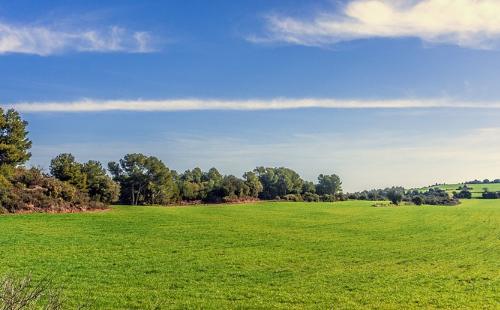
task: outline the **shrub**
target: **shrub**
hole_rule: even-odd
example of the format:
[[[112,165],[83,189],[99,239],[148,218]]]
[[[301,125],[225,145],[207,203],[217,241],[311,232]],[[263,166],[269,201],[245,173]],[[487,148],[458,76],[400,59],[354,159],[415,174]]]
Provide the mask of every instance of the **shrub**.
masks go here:
[[[50,310],[63,309],[64,303],[61,297],[61,293],[57,290],[55,290],[49,281],[45,280],[35,283],[30,276],[19,278],[11,276],[5,276],[0,282],[0,309],[10,310],[19,309],[45,309]]]
[[[456,193],[454,193],[454,197],[456,198],[463,199],[471,199],[472,197],[472,193],[467,189],[463,188],[460,192]]]
[[[307,202],[319,202],[320,200],[320,196],[317,194],[309,192],[307,192],[303,194],[303,200]]]
[[[87,194],[78,190],[72,185],[68,183],[60,181],[41,172],[41,170],[36,168],[26,169],[17,167],[7,181],[6,177],[0,178],[0,205],[3,210],[11,213],[18,212],[31,212],[35,211],[40,212],[68,212],[93,209],[102,209],[106,207],[105,205],[91,200]],[[2,180],[6,181],[3,184]]]
[[[484,193],[483,191],[482,198],[485,199],[496,199],[500,198],[500,192],[493,192],[485,191]]]
[[[361,200],[374,200],[372,201],[388,200],[397,205],[403,201],[413,203],[417,205],[421,204],[440,205],[455,205],[459,203],[458,199],[449,195],[447,192],[438,188],[431,188],[424,192],[417,190],[406,191],[401,187],[391,187],[393,188],[378,189],[349,194],[348,198],[352,197]]]
[[[404,192],[401,190],[397,188],[391,188],[387,193],[387,197],[393,204],[398,205],[400,204],[403,199],[404,195]]]
[[[298,202],[303,201],[301,195],[297,194],[288,194],[283,196],[282,195],[282,199],[287,201],[291,201]]]
[[[424,202],[424,198],[421,196],[416,196],[412,198],[412,202],[416,205],[422,205]]]
[[[447,192],[441,189],[435,188],[437,189],[429,189],[428,191],[421,194],[424,199],[424,203],[430,205],[456,205],[460,202],[455,197],[451,197]]]
[[[237,202],[239,201],[239,197],[236,195],[235,194],[231,194],[231,195],[226,196],[222,198],[222,201],[226,203]]]
[[[321,201],[326,202],[334,202],[336,201],[336,197],[334,195],[326,194],[325,195],[321,195],[320,197]]]

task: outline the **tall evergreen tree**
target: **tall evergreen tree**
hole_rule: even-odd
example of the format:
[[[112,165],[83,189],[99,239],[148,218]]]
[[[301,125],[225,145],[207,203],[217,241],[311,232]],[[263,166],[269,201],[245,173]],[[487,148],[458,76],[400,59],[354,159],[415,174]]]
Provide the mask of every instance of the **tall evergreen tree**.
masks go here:
[[[28,133],[27,128],[28,123],[26,121],[22,120],[18,112],[12,109],[5,112],[0,107],[0,165],[17,166],[25,163],[31,158],[31,154],[29,151],[33,143],[27,137]]]

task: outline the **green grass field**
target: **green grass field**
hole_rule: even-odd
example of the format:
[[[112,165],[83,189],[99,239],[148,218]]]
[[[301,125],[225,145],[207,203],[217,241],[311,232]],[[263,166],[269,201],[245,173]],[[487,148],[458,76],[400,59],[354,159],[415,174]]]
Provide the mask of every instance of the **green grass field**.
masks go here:
[[[492,184],[467,184],[468,188],[472,188],[471,192],[473,197],[477,198],[482,197],[482,192],[483,194],[485,187],[489,191],[496,192],[500,191],[500,183],[494,183]],[[430,188],[439,188],[445,190],[451,194],[455,191],[458,192],[458,188],[463,187],[463,184],[444,184],[442,185],[425,187],[421,190],[426,190]]]
[[[408,308],[463,308],[489,309],[500,308],[500,201],[470,200],[453,207],[410,206],[373,208],[369,202],[313,203],[260,203],[230,206],[176,207],[117,207],[105,212],[70,214],[40,214],[0,216],[0,274],[11,273],[22,275],[30,272],[37,278],[49,275],[62,286],[72,305],[91,300],[95,309],[148,309],[158,305],[162,308],[295,308],[342,309],[365,308],[395,309]]]

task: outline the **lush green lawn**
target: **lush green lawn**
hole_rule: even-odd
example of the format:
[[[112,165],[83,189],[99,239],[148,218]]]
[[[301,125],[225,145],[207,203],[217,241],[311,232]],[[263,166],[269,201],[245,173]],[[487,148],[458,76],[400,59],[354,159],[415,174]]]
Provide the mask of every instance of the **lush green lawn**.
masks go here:
[[[482,193],[483,193],[485,188],[489,190],[487,191],[495,192],[500,191],[500,183],[494,183],[490,184],[467,184],[468,188],[472,188],[471,192],[473,197],[482,197]],[[426,187],[422,190],[426,190],[429,188],[439,188],[445,190],[451,194],[454,191],[459,192],[458,188],[463,187],[463,184],[445,184],[443,185]]]
[[[182,207],[117,207],[108,212],[51,215],[43,214],[0,216],[0,273],[13,272],[21,275],[31,271],[36,278],[49,274],[62,285],[74,304],[92,299],[95,308],[150,308],[159,303],[164,308],[362,308],[492,308],[500,308],[500,201],[470,200],[457,207],[371,207],[371,202],[316,203],[262,203],[232,206]]]

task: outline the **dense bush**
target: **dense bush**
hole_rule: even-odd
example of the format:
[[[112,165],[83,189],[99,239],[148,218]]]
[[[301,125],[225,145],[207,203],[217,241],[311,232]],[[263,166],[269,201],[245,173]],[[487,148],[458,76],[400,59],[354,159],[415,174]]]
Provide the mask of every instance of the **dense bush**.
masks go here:
[[[459,203],[458,199],[452,196],[445,191],[441,189],[432,189],[432,188],[427,191],[423,192],[414,191],[406,193],[406,201],[411,201],[413,197],[420,196],[423,200],[423,204],[432,205],[455,205]]]
[[[259,194],[259,198],[264,199],[272,199],[278,196],[283,197],[289,194],[301,195],[303,184],[304,182],[298,173],[288,168],[282,167],[277,168],[269,167],[257,167],[253,172],[255,173],[262,185],[262,190]]]
[[[81,191],[87,193],[91,200],[110,204],[118,201],[120,190],[119,185],[108,176],[106,171],[102,166],[100,162],[91,160],[83,164],[77,162],[72,154],[65,153],[59,155],[52,160],[50,166],[50,171],[52,175],[59,180],[71,184]]]
[[[20,166],[29,160],[31,156],[29,152],[31,145],[26,128],[28,123],[23,121],[18,113],[13,110],[3,111],[0,107],[0,213],[13,212],[31,212],[35,211],[56,212],[68,212],[91,209],[104,208],[104,204],[91,200],[86,191],[69,182],[62,181],[45,174],[39,169],[35,168],[27,169]],[[72,158],[66,157],[61,159],[66,160]],[[69,174],[73,172],[61,171]]]
[[[400,204],[403,199],[404,195],[404,189],[393,187],[387,191],[386,196],[393,204],[398,205]]]
[[[5,310],[39,309],[52,310],[57,310],[68,309],[67,301],[64,297],[61,289],[55,287],[51,280],[46,278],[35,282],[30,275],[24,277],[20,277],[12,275],[8,275],[0,279],[0,309]],[[84,305],[83,304],[74,308],[79,309],[90,308],[90,304]]]
[[[366,200],[375,201],[390,200],[389,197],[389,192],[399,191],[397,192],[405,191],[404,188],[400,187],[391,187],[393,188],[377,189],[367,190],[359,192],[351,193],[347,194],[348,199],[359,200]]]
[[[1,200],[0,205],[3,210],[7,212],[69,212],[98,209],[104,209],[107,205],[91,200],[86,193],[80,191],[75,187],[69,183],[58,180],[45,174],[40,170],[36,168],[27,169],[23,168],[15,168],[8,180],[1,187]]]
[[[500,197],[500,192],[492,192],[486,191],[482,193],[482,198],[487,199],[499,199]]]
[[[423,197],[419,195],[416,195],[411,198],[412,203],[416,205],[420,205],[424,204],[424,200],[425,201]]]
[[[454,197],[460,199],[471,199],[472,197],[472,193],[466,188],[462,188],[459,193],[455,192],[454,195]]]
[[[209,203],[236,202],[250,200],[255,200],[262,189],[262,186],[256,175],[252,172],[248,172],[244,174],[244,180],[232,175],[223,176],[216,168],[211,168],[208,172],[204,172],[199,168],[185,171],[183,174],[175,176],[175,179],[180,191],[180,200],[194,202],[199,201]]]
[[[303,196],[303,200],[307,202],[319,202],[321,197],[317,194],[315,193],[307,192],[302,195]]]
[[[325,194],[320,196],[320,200],[324,202],[333,202],[337,200],[336,196],[334,195]]]
[[[299,202],[303,201],[302,196],[299,194],[289,194],[282,196],[282,200],[290,201]]]

